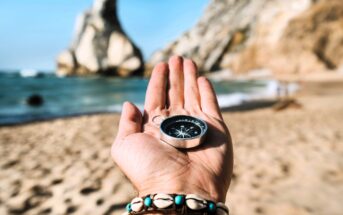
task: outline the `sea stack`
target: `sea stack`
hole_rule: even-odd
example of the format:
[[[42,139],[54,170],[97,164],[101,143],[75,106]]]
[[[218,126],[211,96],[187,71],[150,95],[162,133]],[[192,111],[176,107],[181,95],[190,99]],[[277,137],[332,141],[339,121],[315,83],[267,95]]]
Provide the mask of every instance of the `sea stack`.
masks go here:
[[[176,54],[191,58],[197,63],[199,69],[204,72],[223,70],[228,70],[235,74],[241,74],[262,69],[277,74],[291,73],[300,74],[336,70],[343,66],[343,0],[337,0],[238,0],[211,0],[206,10],[196,25],[162,50],[156,51],[147,63],[152,66],[161,61],[167,60],[170,55]]]
[[[143,61],[141,52],[128,37],[123,30],[119,22],[117,14],[117,0],[95,0],[93,6],[88,10],[83,13],[77,18],[75,27],[74,38],[71,45],[68,50],[63,51],[57,58],[57,74],[61,76],[72,75],[77,75],[98,74],[123,76],[140,75],[143,70]]]

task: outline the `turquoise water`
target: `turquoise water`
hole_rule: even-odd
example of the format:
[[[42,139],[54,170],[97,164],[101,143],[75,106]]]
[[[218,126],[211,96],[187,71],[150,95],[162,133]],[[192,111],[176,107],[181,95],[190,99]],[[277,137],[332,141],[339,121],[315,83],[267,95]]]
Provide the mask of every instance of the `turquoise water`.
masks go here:
[[[120,112],[123,101],[130,101],[142,108],[144,103],[145,91],[148,83],[148,79],[136,78],[129,78],[127,79],[108,77],[91,76],[87,77],[66,77],[62,78],[58,77],[53,74],[45,74],[35,77],[21,77],[19,73],[8,73],[0,72],[0,124],[11,124],[74,115],[105,112]],[[238,102],[245,96],[256,92],[266,88],[269,82],[263,81],[223,81],[214,83],[215,88],[222,106],[229,106]],[[43,98],[44,102],[42,106],[36,107],[29,106],[26,101],[29,96],[34,94],[38,94]]]

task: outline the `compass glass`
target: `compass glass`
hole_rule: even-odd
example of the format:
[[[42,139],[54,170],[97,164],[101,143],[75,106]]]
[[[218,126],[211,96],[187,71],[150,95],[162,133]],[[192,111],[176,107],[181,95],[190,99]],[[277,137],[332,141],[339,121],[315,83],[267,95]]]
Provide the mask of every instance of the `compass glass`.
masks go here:
[[[183,139],[190,139],[197,138],[205,134],[207,130],[207,125],[203,120],[193,117],[185,115],[176,115],[178,116],[173,116],[166,119],[161,123],[161,129],[163,133],[174,138]]]

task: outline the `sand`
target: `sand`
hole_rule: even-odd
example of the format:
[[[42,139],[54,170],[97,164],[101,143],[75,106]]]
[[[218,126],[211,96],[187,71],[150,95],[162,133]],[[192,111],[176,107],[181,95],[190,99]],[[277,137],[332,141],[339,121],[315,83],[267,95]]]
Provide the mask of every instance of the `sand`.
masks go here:
[[[235,153],[235,161],[234,176],[227,197],[227,202],[233,215],[252,215],[256,214],[277,215],[341,215],[343,210],[343,83],[332,83],[327,84],[319,83],[312,84],[305,83],[302,92],[295,96],[302,108],[292,107],[282,111],[276,111],[271,108],[267,108],[241,112],[225,112],[224,116],[233,136]],[[78,214],[82,215],[93,214],[120,214],[128,201],[135,196],[135,191],[125,177],[110,159],[110,146],[117,130],[118,114],[103,114],[101,115],[85,116],[0,128],[0,214]]]

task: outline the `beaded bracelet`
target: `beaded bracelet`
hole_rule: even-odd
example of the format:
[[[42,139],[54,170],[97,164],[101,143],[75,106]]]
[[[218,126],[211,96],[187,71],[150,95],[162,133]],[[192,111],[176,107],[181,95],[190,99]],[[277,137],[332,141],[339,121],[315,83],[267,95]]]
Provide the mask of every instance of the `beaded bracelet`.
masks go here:
[[[177,214],[193,214],[224,215],[229,215],[229,210],[227,206],[221,202],[217,203],[202,198],[195,194],[181,195],[183,194],[164,194],[150,194],[144,197],[138,197],[134,198],[131,202],[127,204],[126,209],[126,214],[133,215],[137,215],[149,213]]]

